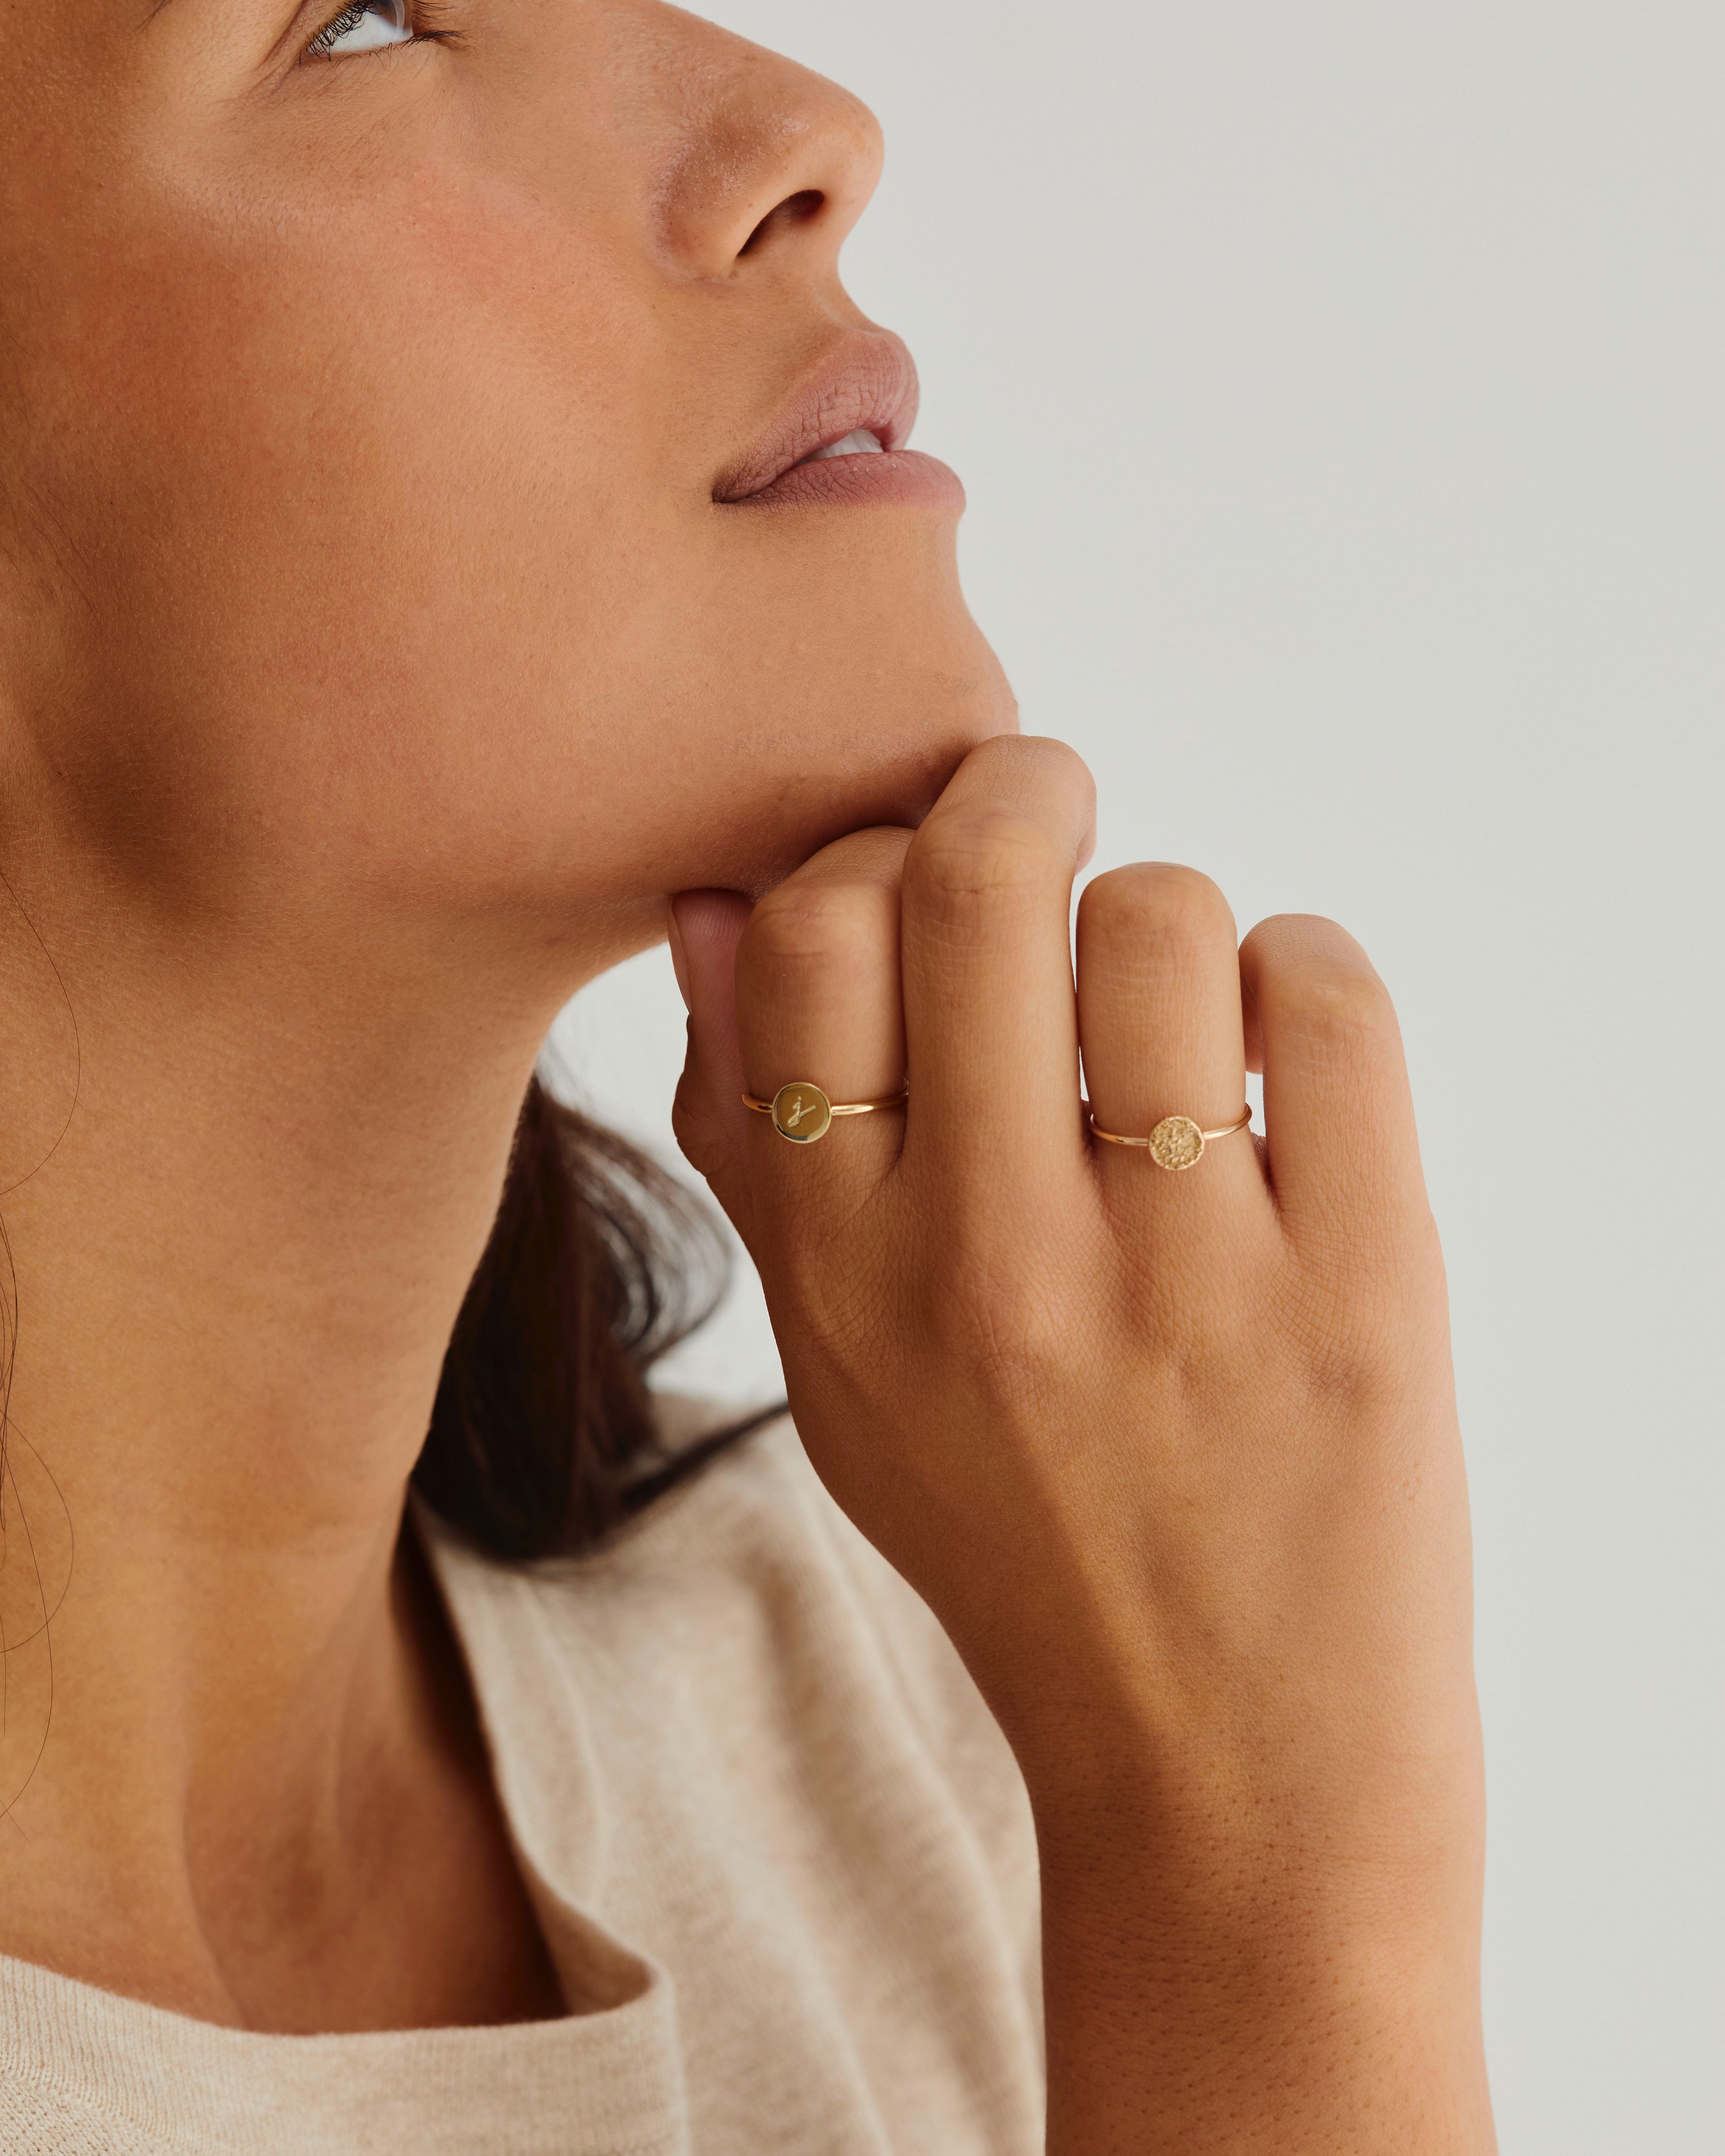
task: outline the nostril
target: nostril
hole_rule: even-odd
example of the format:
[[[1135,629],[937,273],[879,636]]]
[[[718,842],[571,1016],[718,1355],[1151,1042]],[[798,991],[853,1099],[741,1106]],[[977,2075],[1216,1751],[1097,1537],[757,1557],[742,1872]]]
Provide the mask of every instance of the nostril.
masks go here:
[[[791,195],[774,207],[755,227],[739,251],[739,259],[757,251],[778,234],[812,221],[825,206],[825,195],[819,190],[803,190]]]

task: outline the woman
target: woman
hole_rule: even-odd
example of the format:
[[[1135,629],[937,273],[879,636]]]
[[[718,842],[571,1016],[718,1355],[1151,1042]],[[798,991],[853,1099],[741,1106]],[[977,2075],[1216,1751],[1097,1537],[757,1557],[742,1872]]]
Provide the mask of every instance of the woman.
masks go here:
[[[1048,2149],[1488,2149],[1476,1996],[1481,1808],[1465,1508],[1440,1280],[1390,1006],[1358,948],[1329,923],[1283,918],[1236,943],[1220,895],[1190,871],[1138,866],[1089,885],[1070,962],[1069,896],[1091,839],[1091,783],[1068,751],[1014,737],[1011,699],[957,593],[952,475],[904,448],[916,396],[906,354],[845,298],[834,261],[876,175],[875,123],[846,93],[653,0],[172,0],[89,12],[43,0],[0,44],[0,702],[7,1221],[15,1287],[8,1411],[0,2142],[52,2150],[1025,2151],[1043,2143],[1038,2040],[1046,2028]],[[574,989],[670,929],[691,1024],[679,1133],[762,1267],[796,1422],[700,1445],[650,1422],[640,1373],[666,1330],[626,1161],[531,1085],[547,1024]],[[1265,1070],[1268,1152],[1240,1127],[1247,1060]]]

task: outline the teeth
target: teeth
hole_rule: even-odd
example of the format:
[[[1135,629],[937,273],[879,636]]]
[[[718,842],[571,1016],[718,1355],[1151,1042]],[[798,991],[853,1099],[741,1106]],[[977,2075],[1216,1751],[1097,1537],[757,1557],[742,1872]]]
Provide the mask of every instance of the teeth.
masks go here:
[[[865,429],[855,430],[839,441],[819,449],[800,461],[806,463],[855,454],[876,454],[883,453],[883,444],[872,431]]]

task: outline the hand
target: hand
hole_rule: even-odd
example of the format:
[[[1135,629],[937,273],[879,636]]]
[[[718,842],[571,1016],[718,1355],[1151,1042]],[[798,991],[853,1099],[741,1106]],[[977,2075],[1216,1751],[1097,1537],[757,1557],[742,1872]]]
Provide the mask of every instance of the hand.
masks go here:
[[[867,830],[832,844],[760,902],[691,893],[676,901],[678,964],[692,1015],[678,1131],[760,1266],[800,1435],[833,1496],[939,1615],[1014,1746],[1034,1808],[1045,1877],[1052,2148],[1489,2148],[1476,1997],[1481,1813],[1466,1497],[1450,1371],[1444,1286],[1392,1006],[1362,952],[1333,924],[1292,916],[1263,923],[1241,947],[1215,886],[1188,870],[1142,865],[1096,878],[1079,906],[1076,993],[1068,938],[1072,878],[1090,846],[1094,791],[1082,763],[1058,743],[1003,737],[970,754],[919,831]],[[1215,1128],[1240,1113],[1247,1063],[1264,1070],[1267,1140],[1219,1138],[1183,1173],[1090,1137],[1080,1106],[1079,1055],[1099,1127],[1142,1134],[1171,1111]],[[840,1122],[815,1146],[792,1147],[738,1097],[808,1077],[839,1101],[892,1094],[909,1074],[908,1106]]]

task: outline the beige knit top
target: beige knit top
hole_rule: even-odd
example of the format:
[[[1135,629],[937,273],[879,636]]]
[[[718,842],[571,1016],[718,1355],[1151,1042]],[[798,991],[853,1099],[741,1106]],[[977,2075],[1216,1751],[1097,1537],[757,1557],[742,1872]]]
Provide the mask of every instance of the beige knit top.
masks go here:
[[[1034,1850],[1026,1800],[1011,1754],[932,1614],[836,1510],[781,1420],[671,1494],[610,1548],[575,1562],[508,1568],[477,1557],[424,1513],[416,1516],[472,1671],[504,1809],[571,2010],[562,2020],[505,2027],[307,2036],[248,2034],[195,2021],[0,1958],[0,2148],[8,2156],[1031,2156],[1041,2145]]]

